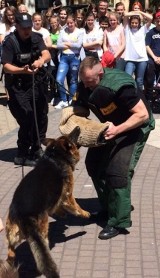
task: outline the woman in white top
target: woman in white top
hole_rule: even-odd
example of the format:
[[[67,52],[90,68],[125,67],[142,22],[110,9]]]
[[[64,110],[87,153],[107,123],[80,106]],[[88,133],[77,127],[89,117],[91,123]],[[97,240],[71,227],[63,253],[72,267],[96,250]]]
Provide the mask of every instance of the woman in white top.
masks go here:
[[[95,25],[95,17],[93,13],[91,12],[90,12],[86,14],[86,21],[85,30],[83,38],[83,47],[85,51],[86,56],[93,56],[97,58],[99,58],[99,60],[101,60],[103,53],[102,45],[103,43],[103,30]]]
[[[76,27],[76,20],[75,16],[70,14],[67,18],[67,27],[63,30],[61,30],[57,43],[57,47],[61,52],[60,60],[58,68],[57,75],[56,79],[59,85],[58,88],[60,96],[60,102],[55,107],[56,109],[60,109],[67,106],[71,103],[73,97],[77,89],[78,81],[78,73],[80,62],[80,51],[82,46],[83,34],[83,30],[80,29]],[[64,82],[67,75],[68,73],[69,77],[69,96],[67,100],[67,98],[66,91],[64,87]]]
[[[10,7],[6,7],[4,13],[2,20],[2,23],[0,25],[0,43],[1,45],[6,35],[10,34],[9,33],[14,31],[15,29],[15,18],[16,8],[13,6],[8,6]]]
[[[111,12],[109,15],[109,22],[110,26],[104,31],[104,37],[103,48],[104,52],[106,51],[110,51],[114,55],[115,61],[115,66],[113,67],[123,70],[125,69],[124,53],[125,47],[125,38],[124,29],[122,24],[119,25],[119,18],[120,18],[118,14],[114,12]]]
[[[50,33],[49,32],[46,28],[42,27],[42,18],[41,14],[37,13],[34,13],[32,16],[33,25],[32,30],[33,31],[41,34],[45,43],[45,45],[49,48],[53,47],[52,46],[52,42],[50,37]]]
[[[15,28],[15,18],[16,8],[13,6],[9,6],[7,7],[6,7],[3,15],[2,22],[0,25],[0,57],[1,55],[1,50],[2,44],[6,36],[8,35],[12,32],[14,32]],[[6,87],[5,89],[7,100],[9,100],[9,96]]]
[[[5,0],[1,0],[0,5],[0,22],[2,22],[2,20],[4,13],[5,9],[7,6],[6,1]]]
[[[126,13],[124,17],[124,22],[123,20],[125,31],[126,40],[125,57],[126,65],[125,70],[128,74],[133,75],[133,73],[135,74],[135,78],[137,85],[137,87],[141,90],[143,90],[144,76],[147,64],[148,58],[146,50],[145,41],[145,36],[151,23],[152,19],[152,15],[141,11],[131,11],[133,12]],[[140,15],[145,16],[148,20],[148,21],[145,25],[141,26],[141,20]]]

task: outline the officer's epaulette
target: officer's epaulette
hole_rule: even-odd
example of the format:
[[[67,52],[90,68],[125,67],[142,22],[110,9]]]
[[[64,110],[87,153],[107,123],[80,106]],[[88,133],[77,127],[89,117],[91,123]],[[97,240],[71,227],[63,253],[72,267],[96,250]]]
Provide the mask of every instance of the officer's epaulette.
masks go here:
[[[33,40],[37,38],[40,39],[38,38],[42,38],[43,40],[43,38],[42,34],[32,31],[31,36],[32,41]]]
[[[14,35],[14,32],[11,32],[7,35],[6,35],[2,43],[2,44],[6,44],[5,43],[10,37]]]

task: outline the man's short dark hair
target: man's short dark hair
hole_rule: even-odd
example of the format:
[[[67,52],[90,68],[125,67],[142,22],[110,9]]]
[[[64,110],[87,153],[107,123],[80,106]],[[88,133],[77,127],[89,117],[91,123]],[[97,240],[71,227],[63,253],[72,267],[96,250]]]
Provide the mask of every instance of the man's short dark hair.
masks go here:
[[[117,2],[115,6],[115,11],[119,6],[123,6],[125,9],[125,6],[123,2]]]
[[[81,63],[79,69],[79,75],[81,75],[84,71],[86,68],[92,69],[94,66],[100,63],[98,58],[96,58],[92,56],[89,56],[85,58],[84,59]]]
[[[109,23],[109,18],[106,16],[101,16],[99,19],[99,24],[103,22],[110,24]]]

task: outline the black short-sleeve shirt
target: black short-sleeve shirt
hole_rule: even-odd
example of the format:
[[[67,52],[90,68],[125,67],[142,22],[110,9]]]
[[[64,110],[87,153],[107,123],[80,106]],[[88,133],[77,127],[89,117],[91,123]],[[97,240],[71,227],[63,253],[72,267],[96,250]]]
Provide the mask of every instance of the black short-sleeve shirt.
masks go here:
[[[141,98],[144,103],[149,113],[149,108],[145,99],[145,98],[142,93],[132,86],[125,86],[116,92],[113,91],[109,88],[101,86],[97,86],[95,90],[91,91],[90,89],[84,87],[83,83],[81,82],[80,81],[77,92],[77,105],[82,105],[92,110],[94,114],[98,117],[101,122],[110,121],[112,121],[115,125],[119,125],[125,121],[130,117],[132,113],[130,111],[140,100]]]
[[[20,51],[22,54],[29,53],[31,53],[33,44],[36,45],[39,51],[40,54],[42,51],[47,49],[41,35],[34,32],[31,33],[31,37],[24,41],[22,41],[18,34],[19,33],[15,31],[14,34],[17,40],[19,45]],[[13,39],[11,39],[12,34],[11,34],[7,36],[3,44],[2,49],[2,63],[3,65],[7,63],[12,64],[19,66],[16,61],[16,55],[17,51],[15,45],[13,41]],[[35,60],[39,58],[35,56]]]
[[[146,34],[145,42],[147,47],[148,46],[149,46],[153,52],[154,54],[155,55],[159,57],[160,55],[160,32],[156,27],[152,29]]]

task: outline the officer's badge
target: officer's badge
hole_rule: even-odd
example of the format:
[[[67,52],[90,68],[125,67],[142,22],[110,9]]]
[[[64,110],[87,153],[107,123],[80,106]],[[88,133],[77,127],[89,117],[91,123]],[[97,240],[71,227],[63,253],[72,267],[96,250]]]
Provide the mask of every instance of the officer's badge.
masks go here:
[[[117,109],[117,107],[113,101],[112,103],[110,103],[107,107],[101,108],[100,109],[101,113],[104,115],[108,115],[112,113],[113,111]]]

